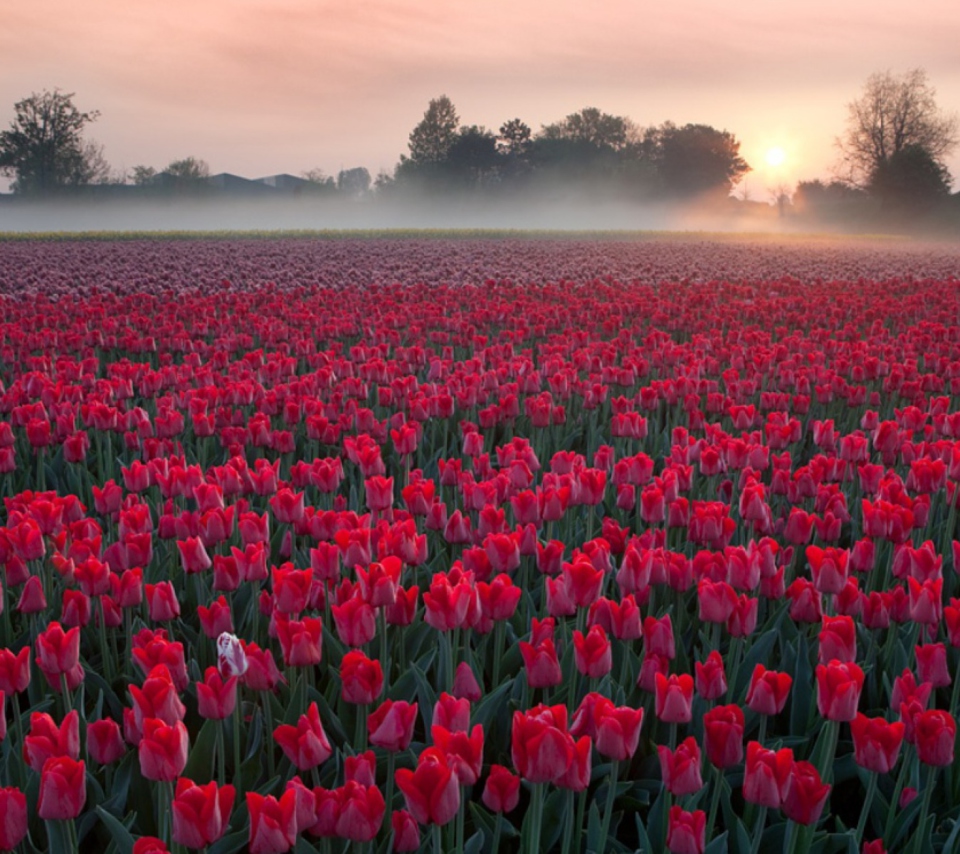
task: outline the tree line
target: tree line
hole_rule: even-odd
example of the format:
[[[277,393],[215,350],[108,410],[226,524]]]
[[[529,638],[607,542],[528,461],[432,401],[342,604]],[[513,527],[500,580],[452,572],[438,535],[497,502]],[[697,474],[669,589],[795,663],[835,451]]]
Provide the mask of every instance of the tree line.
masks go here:
[[[443,95],[432,100],[409,136],[407,149],[392,172],[382,171],[373,181],[364,166],[341,171],[335,179],[315,169],[301,176],[313,189],[352,197],[412,193],[486,195],[548,191],[559,187],[587,193],[646,201],[728,196],[752,167],[740,156],[740,142],[732,133],[703,124],[639,126],[629,118],[586,107],[536,131],[518,117],[506,121],[495,131],[476,125],[463,125],[451,98]],[[792,195],[794,206],[824,209],[854,205],[867,199],[914,213],[950,196],[951,178],[943,162],[958,143],[958,121],[937,106],[934,90],[922,69],[897,75],[887,72],[872,75],[848,109],[847,126],[837,141],[840,168],[831,181],[800,181]],[[161,187],[200,185],[210,178],[206,162],[190,156],[172,162],[162,169],[140,165],[124,175],[112,171],[102,146],[85,138],[86,127],[97,120],[99,112],[82,112],[74,105],[73,95],[57,91],[35,93],[16,104],[10,129],[0,132],[0,172],[13,177],[12,191],[21,195],[47,195],[93,184],[122,183]],[[778,190],[778,202],[791,197],[786,191]]]

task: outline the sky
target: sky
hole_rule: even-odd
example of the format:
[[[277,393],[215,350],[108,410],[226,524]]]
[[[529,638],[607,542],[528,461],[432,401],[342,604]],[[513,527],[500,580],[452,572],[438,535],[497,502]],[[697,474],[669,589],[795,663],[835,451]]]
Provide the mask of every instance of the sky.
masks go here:
[[[637,125],[703,123],[734,133],[754,171],[746,178],[746,194],[767,201],[772,189],[804,179],[830,178],[837,163],[835,140],[844,130],[847,104],[857,96],[870,73],[925,68],[943,110],[960,113],[960,7],[955,0],[677,0],[483,0],[141,0],[0,0],[0,128],[10,125],[15,101],[46,88],[73,92],[79,109],[101,112],[87,130],[116,170],[142,164],[159,168],[188,155],[206,160],[212,170],[254,177],[319,168],[328,174],[358,166],[391,172],[430,99],[445,93],[453,100],[462,122],[494,129],[518,116],[535,130],[587,106],[630,117]],[[946,163],[960,186],[960,149]],[[783,163],[769,166],[766,155],[773,147],[783,151]]]

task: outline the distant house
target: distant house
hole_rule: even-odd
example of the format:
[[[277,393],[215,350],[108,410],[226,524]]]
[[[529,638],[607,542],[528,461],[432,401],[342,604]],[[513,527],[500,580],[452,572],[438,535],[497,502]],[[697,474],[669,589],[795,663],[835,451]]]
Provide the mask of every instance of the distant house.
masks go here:
[[[310,182],[302,178],[286,173],[282,173],[274,175],[255,179],[256,182],[286,193],[298,193],[309,187]]]
[[[277,189],[259,181],[245,178],[229,173],[220,173],[210,176],[207,180],[208,185],[219,192],[242,195],[269,195],[274,193]]]

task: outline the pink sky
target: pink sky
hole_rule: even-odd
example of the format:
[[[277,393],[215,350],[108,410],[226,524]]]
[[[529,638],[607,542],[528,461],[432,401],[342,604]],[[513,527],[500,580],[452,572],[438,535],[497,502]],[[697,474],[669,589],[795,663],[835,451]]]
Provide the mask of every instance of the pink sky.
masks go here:
[[[847,105],[871,72],[925,67],[945,110],[960,111],[960,60],[956,44],[960,15],[955,0],[745,0],[724,4],[711,0],[677,0],[669,5],[642,0],[508,0],[342,0],[164,0],[36,0],[6,4],[0,29],[0,126],[7,127],[16,101],[34,91],[57,87],[76,94],[78,108],[102,112],[87,134],[104,145],[107,158],[118,169],[143,163],[159,168],[188,154],[205,159],[213,172],[227,171],[252,177],[318,168],[333,174],[342,168],[392,169],[432,96],[449,94],[463,122],[495,128],[518,116],[535,130],[587,105],[630,117],[638,124],[702,122],[734,132],[754,170],[747,180],[751,197],[766,200],[770,186],[803,178],[828,177],[837,156],[832,141],[843,130]],[[765,152],[774,145],[786,151],[786,162],[775,171],[765,164]],[[960,150],[947,163],[960,184]]]

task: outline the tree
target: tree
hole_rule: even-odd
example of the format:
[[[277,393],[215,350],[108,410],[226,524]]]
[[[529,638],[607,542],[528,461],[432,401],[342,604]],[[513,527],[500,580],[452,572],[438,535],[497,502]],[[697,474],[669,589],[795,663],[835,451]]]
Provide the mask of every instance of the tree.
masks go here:
[[[73,93],[43,90],[15,103],[15,117],[8,130],[0,132],[0,172],[15,176],[13,191],[19,193],[44,193],[83,183],[87,161],[84,149],[83,132],[86,125],[98,118],[98,111],[80,112],[73,103]]]
[[[363,196],[369,191],[371,183],[371,177],[368,170],[364,167],[358,167],[346,170],[342,170],[338,173],[337,180],[337,188],[340,193],[345,195],[357,197]]]
[[[669,121],[658,128],[647,130],[642,146],[655,165],[663,188],[669,194],[685,196],[707,193],[729,194],[732,188],[752,168],[739,154],[740,143],[733,134],[700,124],[687,124],[680,128]]]
[[[140,164],[133,167],[131,175],[134,184],[138,186],[143,186],[152,184],[157,174],[156,168]]]
[[[196,183],[209,178],[209,166],[204,160],[190,156],[182,159],[173,161],[165,168],[164,172],[169,175],[179,183]]]
[[[527,156],[530,149],[532,137],[531,128],[518,118],[514,118],[501,125],[497,139],[497,150],[504,156],[521,159]]]
[[[938,202],[946,198],[950,192],[950,177],[947,169],[932,156],[928,149],[920,144],[906,146],[893,154],[877,166],[871,176],[868,188],[870,193],[880,199],[882,206],[888,209],[895,206],[898,213],[908,215],[919,213],[934,206]]]
[[[603,113],[598,108],[588,107],[567,116],[564,120],[550,125],[543,126],[540,136],[544,139],[553,140],[559,139],[579,143],[599,149],[621,150],[636,137],[636,129],[629,118]]]
[[[872,185],[876,175],[886,169],[891,158],[910,147],[917,147],[925,151],[931,160],[939,164],[956,146],[958,139],[958,123],[956,115],[944,115],[936,104],[935,91],[922,69],[914,69],[898,76],[888,71],[871,75],[864,86],[861,96],[848,105],[847,127],[843,137],[837,140],[846,177],[851,183],[865,187]],[[916,151],[910,158],[917,159]]]
[[[472,125],[461,128],[447,152],[444,167],[451,182],[471,187],[483,185],[496,175],[500,157],[497,150],[496,136],[481,126]]]
[[[409,160],[417,166],[440,163],[445,160],[450,149],[456,140],[459,118],[452,102],[445,94],[437,98],[431,100],[422,120],[413,130],[409,137]]]
[[[328,176],[321,168],[314,168],[301,173],[301,177],[310,184],[313,185],[313,189],[325,191],[332,191],[336,189],[336,183],[334,177]]]

